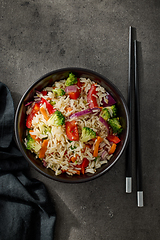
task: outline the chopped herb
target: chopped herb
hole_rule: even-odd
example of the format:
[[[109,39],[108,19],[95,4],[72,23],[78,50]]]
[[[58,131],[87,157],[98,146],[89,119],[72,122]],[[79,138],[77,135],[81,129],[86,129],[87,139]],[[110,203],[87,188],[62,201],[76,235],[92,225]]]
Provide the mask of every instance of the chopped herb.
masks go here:
[[[70,146],[71,150],[73,150],[77,148],[76,146]]]

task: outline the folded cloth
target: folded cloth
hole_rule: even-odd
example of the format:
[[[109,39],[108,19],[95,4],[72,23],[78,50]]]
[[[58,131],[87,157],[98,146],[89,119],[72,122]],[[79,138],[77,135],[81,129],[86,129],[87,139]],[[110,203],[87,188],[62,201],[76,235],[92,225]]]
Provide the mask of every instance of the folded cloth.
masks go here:
[[[29,179],[26,174],[29,165],[15,145],[13,138],[14,118],[14,110],[13,101],[9,90],[7,86],[0,82],[0,239],[7,240],[54,240],[54,229],[56,216],[53,204],[50,199],[43,183],[35,179]]]

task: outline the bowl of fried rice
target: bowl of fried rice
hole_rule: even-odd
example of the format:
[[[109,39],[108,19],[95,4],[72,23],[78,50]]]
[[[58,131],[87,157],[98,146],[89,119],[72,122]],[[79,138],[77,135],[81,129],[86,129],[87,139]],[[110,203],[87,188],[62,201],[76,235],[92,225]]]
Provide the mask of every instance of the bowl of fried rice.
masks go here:
[[[15,116],[15,137],[20,150],[25,158],[34,168],[47,177],[61,182],[70,183],[77,183],[84,182],[95,179],[108,171],[120,158],[126,147],[129,136],[129,115],[126,102],[122,94],[112,82],[100,74],[91,70],[73,67],[55,70],[43,76],[32,84],[23,95],[18,105]]]

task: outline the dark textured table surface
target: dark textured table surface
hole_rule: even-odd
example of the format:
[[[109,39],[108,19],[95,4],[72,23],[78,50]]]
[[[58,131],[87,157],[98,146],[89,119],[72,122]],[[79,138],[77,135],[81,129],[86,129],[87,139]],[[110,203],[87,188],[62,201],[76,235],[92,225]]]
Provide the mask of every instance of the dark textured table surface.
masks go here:
[[[39,180],[45,184],[54,203],[57,214],[57,221],[55,229],[55,240],[78,240],[82,239],[93,240],[123,240],[127,239],[154,240],[159,240],[160,210],[160,192],[159,188],[160,176],[160,139],[159,135],[160,127],[160,113],[159,109],[160,97],[159,91],[160,87],[159,48],[160,31],[159,27],[160,17],[160,0],[125,1],[119,0],[89,0],[85,1],[63,0],[54,1],[50,0],[4,1],[0,0],[0,81],[6,84],[10,90],[16,107],[22,95],[33,82],[43,75],[50,71],[64,67],[84,67],[101,73],[113,82],[127,99],[128,59],[128,30],[131,24],[136,30],[136,37],[140,45],[139,52],[139,70],[140,92],[142,155],[144,198],[144,208],[138,208],[136,201],[135,160],[133,158],[133,194],[125,194],[125,153],[111,170],[101,177],[89,182],[75,185],[61,183],[48,179],[30,167],[30,176]]]

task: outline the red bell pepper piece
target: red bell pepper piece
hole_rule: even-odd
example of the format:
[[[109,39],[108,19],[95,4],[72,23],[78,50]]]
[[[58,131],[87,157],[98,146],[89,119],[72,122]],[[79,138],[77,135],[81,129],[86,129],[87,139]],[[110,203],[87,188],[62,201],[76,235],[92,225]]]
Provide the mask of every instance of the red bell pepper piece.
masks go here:
[[[97,102],[97,98],[95,97],[97,93],[96,91],[96,87],[95,84],[92,84],[92,85],[88,93],[87,98],[87,102],[89,103],[89,107],[92,108],[99,107]]]
[[[49,114],[53,114],[56,110],[48,101],[43,98],[41,100],[42,105],[44,102],[46,105],[47,111],[48,109]]]
[[[76,92],[68,92],[69,97],[72,99],[76,99],[80,96],[81,90],[81,85],[80,80],[81,79],[77,78],[77,84],[76,84],[78,88],[77,88]]]
[[[42,96],[46,96],[48,92],[43,90],[43,91],[40,92],[44,95]]]
[[[77,84],[76,85],[78,86],[78,90],[80,94],[81,92],[81,83],[79,78],[77,78]]]
[[[27,116],[26,124],[27,128],[31,128],[32,124],[33,117],[37,114],[40,109],[40,105],[44,103],[46,104],[46,107],[49,113],[49,114],[53,114],[56,110],[57,109],[54,109],[52,105],[46,100],[45,100],[43,97],[39,103],[35,103],[30,114]]]
[[[31,128],[32,124],[33,117],[36,115],[36,112],[37,114],[40,108],[40,104],[39,103],[35,103],[30,114],[27,116],[26,125],[27,128]]]
[[[66,122],[66,131],[67,137],[68,137],[70,141],[79,141],[79,137],[78,128],[76,122],[77,121],[72,120],[74,121]]]
[[[116,144],[120,142],[121,141],[117,136],[113,135],[108,135],[107,137],[108,141],[112,142]]]
[[[69,92],[68,94],[71,100],[72,99],[77,99],[78,98],[80,94],[78,90],[75,92]]]
[[[77,85],[76,83],[77,87],[78,87],[76,92],[69,92],[68,94],[71,99],[76,99],[80,96],[81,90],[81,85],[79,77],[77,80]]]
[[[81,171],[83,175],[85,173],[85,169],[88,165],[89,164],[89,160],[86,158],[84,158],[82,164]]]
[[[89,160],[86,158],[84,158],[82,163],[77,165],[76,164],[76,168],[80,168],[83,175],[85,173],[85,169],[89,164]]]

